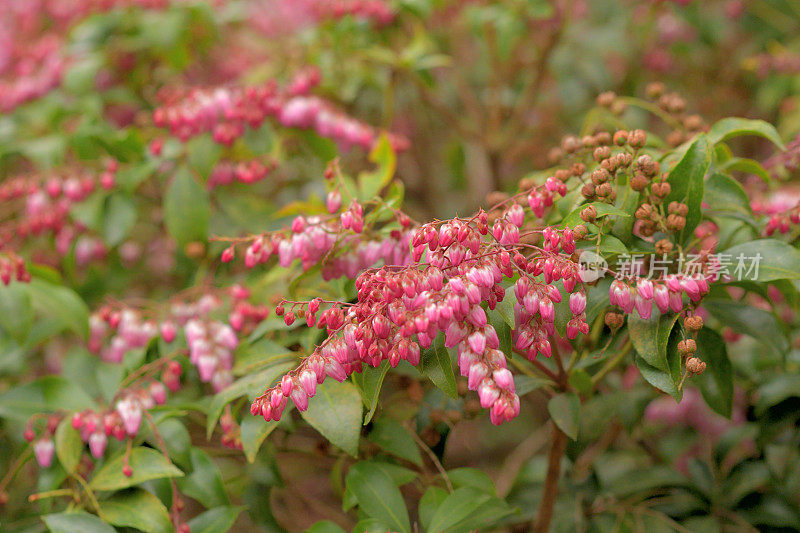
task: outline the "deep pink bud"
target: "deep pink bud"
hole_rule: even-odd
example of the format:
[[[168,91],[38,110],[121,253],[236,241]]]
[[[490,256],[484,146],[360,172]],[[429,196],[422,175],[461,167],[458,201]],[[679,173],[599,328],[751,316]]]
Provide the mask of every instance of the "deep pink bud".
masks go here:
[[[294,388],[294,384],[292,378],[288,375],[284,375],[281,381],[281,391],[284,396],[290,396]]]
[[[497,387],[491,379],[484,379],[480,384],[478,388],[478,394],[481,407],[487,409],[493,405],[495,401],[499,398],[500,392]]]
[[[339,210],[342,203],[342,199],[341,194],[337,189],[329,192],[326,199],[326,207],[329,213],[333,214]]]

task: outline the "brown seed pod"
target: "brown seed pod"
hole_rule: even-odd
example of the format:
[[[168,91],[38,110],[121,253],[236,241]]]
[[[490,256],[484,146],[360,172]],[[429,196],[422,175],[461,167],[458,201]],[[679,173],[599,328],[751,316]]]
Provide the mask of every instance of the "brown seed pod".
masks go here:
[[[692,354],[696,352],[696,342],[692,339],[686,339],[679,341],[677,348],[678,348],[679,353],[684,354]]]
[[[573,235],[576,240],[581,240],[585,238],[588,233],[586,226],[581,223],[573,228]]]
[[[616,99],[612,104],[610,109],[612,113],[616,115],[620,115],[625,112],[627,108],[627,104],[622,100]]]
[[[655,233],[656,229],[655,223],[649,220],[647,220],[642,222],[639,226],[639,233],[644,237],[650,237]]]
[[[558,180],[562,182],[566,182],[569,178],[571,174],[569,170],[565,169],[559,169],[554,173],[554,177]]]
[[[596,187],[596,194],[600,197],[607,197],[613,193],[613,187],[610,183],[606,182],[601,184]]]
[[[658,183],[654,183],[651,188],[652,192],[657,198],[662,199],[669,195],[671,191],[671,185],[666,182],[662,182]]]
[[[586,165],[583,163],[574,163],[570,168],[570,174],[573,176],[578,177],[582,175],[586,172]]]
[[[611,151],[610,147],[606,146],[598,146],[593,152],[593,157],[597,162],[607,159],[611,156]]]
[[[616,94],[611,91],[607,91],[598,95],[596,101],[598,106],[609,108],[613,105],[616,100]]]
[[[597,211],[595,207],[590,205],[583,209],[580,213],[580,218],[585,222],[593,222],[597,215]]]
[[[687,371],[694,375],[703,373],[706,368],[706,363],[696,357],[692,357],[687,360],[686,365]]]
[[[614,312],[607,312],[604,319],[606,325],[613,331],[615,331],[621,327],[625,318],[622,314]]]
[[[636,174],[631,178],[630,185],[632,189],[636,191],[640,191],[644,190],[647,186],[649,182],[648,178],[641,174]]]
[[[577,151],[582,147],[580,139],[575,136],[570,135],[563,138],[561,142],[561,147],[563,151],[569,154],[573,153]]]
[[[673,232],[677,232],[682,230],[685,226],[686,222],[685,218],[679,215],[672,214],[667,217],[666,223],[667,229]]]
[[[704,323],[703,318],[697,315],[685,317],[684,324],[687,330],[694,331],[698,331],[703,328]]]
[[[611,144],[612,138],[610,132],[600,132],[595,135],[595,139],[598,145],[607,145]]]
[[[582,187],[581,192],[582,196],[588,200],[590,200],[594,198],[596,194],[595,187],[594,183],[588,183]]]
[[[613,143],[618,146],[624,146],[628,141],[628,131],[622,130],[618,130],[620,131],[615,132],[613,136]]]
[[[656,252],[663,255],[668,254],[673,250],[674,246],[670,240],[666,239],[661,239],[655,243],[655,248]]]
[[[628,138],[628,142],[630,146],[636,149],[642,148],[646,143],[647,135],[645,131],[640,129],[637,129],[630,132]]]
[[[596,185],[599,185],[606,182],[610,179],[610,175],[606,169],[602,168],[598,168],[593,171],[590,176],[591,181]]]
[[[635,217],[640,220],[644,220],[650,218],[653,212],[653,208],[649,203],[644,203],[635,211]]]
[[[656,99],[663,95],[666,89],[664,84],[661,82],[652,82],[647,85],[645,90],[646,94],[649,99]]]

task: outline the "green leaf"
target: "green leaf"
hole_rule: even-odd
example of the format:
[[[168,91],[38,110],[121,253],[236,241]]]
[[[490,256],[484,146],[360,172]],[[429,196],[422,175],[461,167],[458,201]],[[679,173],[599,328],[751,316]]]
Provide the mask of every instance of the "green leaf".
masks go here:
[[[697,356],[707,364],[707,368],[701,375],[693,377],[692,381],[696,383],[708,405],[716,412],[730,419],[731,414],[734,388],[733,383],[733,367],[728,357],[724,339],[716,332],[708,328],[702,328],[699,332],[696,340],[698,349]]]
[[[293,367],[294,363],[286,363],[272,366],[260,372],[246,376],[238,380],[215,395],[208,409],[206,421],[206,428],[207,438],[210,438],[225,406],[239,397],[246,396],[251,401],[273,383],[277,377],[282,376],[285,372]]]
[[[492,496],[496,495],[493,480],[484,472],[476,468],[464,467],[448,470],[447,474],[454,487],[472,487],[480,490]]]
[[[197,516],[188,522],[192,533],[223,533],[230,530],[243,509],[242,507],[221,506],[207,511]]]
[[[593,385],[590,375],[584,369],[574,369],[568,379],[569,384],[580,394],[585,395],[591,392]]]
[[[352,492],[358,502],[360,509],[370,517],[384,522],[391,527],[392,531],[407,532],[411,529],[407,510],[401,493],[388,474],[378,467],[369,463],[357,463],[351,467],[346,477],[346,488]]]
[[[467,518],[477,507],[488,501],[491,497],[484,492],[472,487],[463,487],[457,489],[444,500],[438,508],[432,518],[428,531],[430,533],[437,533],[445,531]]]
[[[318,386],[316,394],[309,402],[309,408],[300,414],[306,421],[332,443],[353,456],[357,454],[362,422],[362,400],[357,388],[351,382],[341,382],[329,379]]]
[[[727,249],[719,255],[724,257],[728,262],[728,264],[720,258],[723,267],[727,266],[730,273],[734,278],[763,282],[785,279],[800,279],[800,251],[785,242],[774,239],[761,239],[740,244]],[[740,270],[740,260],[742,265]]]
[[[141,489],[132,489],[114,494],[111,498],[100,502],[101,516],[108,522],[116,526],[132,527],[147,533],[167,533],[173,530],[167,509],[159,499],[151,493]]]
[[[371,151],[368,159],[379,167],[371,172],[362,172],[358,177],[359,192],[358,197],[361,202],[365,202],[370,200],[378,194],[391,180],[395,172],[397,159],[387,136],[383,133],[380,138]]]
[[[746,215],[752,215],[749,198],[740,183],[729,176],[719,173],[714,173],[706,180],[703,200],[709,207],[713,211],[724,213],[728,212]]]
[[[83,300],[72,290],[66,287],[40,279],[35,278],[27,285],[34,309],[46,316],[50,316],[58,320],[60,327],[71,330],[87,340],[89,328],[88,324],[89,310]]]
[[[422,458],[418,446],[407,428],[395,420],[388,418],[375,421],[368,437],[370,441],[396,456],[409,461],[419,466],[422,466]]]
[[[115,246],[125,239],[136,222],[137,214],[136,206],[131,198],[122,194],[112,194],[106,200],[104,208],[103,223],[103,233],[106,243],[110,246]]]
[[[68,473],[73,473],[78,465],[83,449],[83,443],[77,430],[72,427],[71,421],[70,417],[65,417],[61,422],[57,428],[54,437],[56,454],[64,469]]]
[[[664,206],[673,201],[677,201],[686,204],[689,209],[686,218],[686,225],[681,232],[681,236],[692,236],[695,228],[701,219],[701,205],[703,197],[705,174],[711,162],[711,152],[707,137],[700,134],[689,147],[683,157],[669,173],[668,180],[671,187],[670,194],[664,199]]]
[[[151,448],[141,447],[136,447],[131,452],[128,463],[133,471],[131,477],[126,477],[123,472],[125,450],[108,460],[94,475],[90,483],[92,489],[98,491],[113,491],[137,485],[148,480],[171,477],[180,477],[185,475],[159,452]]]
[[[327,520],[317,522],[312,526],[310,528],[306,529],[304,533],[347,533],[342,528],[333,522],[328,520]]]
[[[163,205],[165,222],[168,231],[181,247],[192,241],[206,241],[208,234],[210,211],[207,191],[193,178],[190,171],[185,166],[181,166],[177,171],[164,196]]]
[[[41,517],[50,532],[55,533],[115,533],[116,530],[98,517],[94,515],[83,512],[65,512],[61,513],[45,515]]]
[[[59,376],[46,376],[30,383],[16,387],[0,395],[0,417],[24,421],[34,414],[59,410],[72,411],[78,411],[94,406],[94,402],[81,387]]]
[[[0,285],[0,327],[12,338],[16,341],[21,344],[27,339],[33,323],[33,307],[30,294],[26,284],[18,283],[13,283],[7,286],[5,285]]]
[[[650,319],[644,320],[634,314],[628,315],[628,329],[630,338],[636,351],[647,363],[655,368],[667,372],[671,371],[667,356],[667,350],[670,334],[679,315],[659,315],[655,310]]]
[[[429,348],[422,351],[421,358],[422,373],[432,381],[435,385],[452,398],[458,398],[455,376],[451,360],[448,349],[444,345],[444,335],[439,334],[434,340],[434,344]]]
[[[241,425],[241,439],[244,453],[247,459],[250,463],[254,462],[262,444],[268,435],[278,427],[279,421],[272,421],[268,422],[259,416],[246,416]]]
[[[672,377],[671,373],[654,367],[649,364],[640,356],[636,353],[634,360],[640,372],[646,381],[658,389],[672,396],[676,401],[680,401],[682,397],[682,393],[678,388]]]
[[[224,487],[220,470],[208,454],[197,447],[192,447],[190,453],[192,472],[179,480],[178,485],[182,492],[201,503],[204,507],[209,508],[229,505],[230,501]]]
[[[724,325],[731,327],[737,332],[751,336],[779,354],[785,352],[789,347],[789,343],[776,318],[773,314],[739,301],[705,298],[703,302],[703,307]]]
[[[728,172],[733,171],[741,172],[758,176],[767,184],[771,181],[771,176],[767,170],[757,161],[752,159],[733,157],[720,166],[720,169]]]
[[[186,144],[188,155],[188,159],[190,163],[200,176],[207,180],[221,155],[223,150],[221,146],[212,139],[211,135],[201,135],[192,139]]]
[[[738,136],[753,135],[762,137],[770,141],[782,150],[786,150],[781,138],[774,126],[762,120],[747,119],[738,117],[730,117],[721,120],[713,125],[707,135],[711,143],[715,144]]]
[[[390,366],[388,361],[383,361],[377,368],[369,366],[360,373],[353,375],[353,380],[359,388],[365,405],[368,410],[363,423],[365,426],[370,422],[377,408],[381,388],[385,377],[388,372]]]
[[[450,494],[445,490],[436,486],[430,486],[423,495],[419,503],[418,512],[420,524],[423,531],[428,531],[430,523],[437,510],[440,506]]]
[[[561,222],[562,226],[573,228],[580,224],[584,224],[583,220],[580,217],[580,212],[590,205],[595,207],[597,214],[596,218],[599,219],[603,217],[610,216],[630,217],[631,215],[620,208],[617,207],[604,202],[594,202],[592,203],[582,204],[569,213]]]
[[[548,411],[555,424],[571,439],[576,440],[578,435],[580,415],[580,400],[576,394],[572,393],[559,393],[551,398],[548,403]]]

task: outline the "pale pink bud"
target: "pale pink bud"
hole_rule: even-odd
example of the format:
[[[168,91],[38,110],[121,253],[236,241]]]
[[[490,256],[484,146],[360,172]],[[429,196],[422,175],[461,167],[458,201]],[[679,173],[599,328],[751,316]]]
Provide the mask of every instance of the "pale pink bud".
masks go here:
[[[488,367],[483,362],[476,362],[469,366],[468,377],[468,388],[471,390],[476,390],[480,384],[489,373]]]
[[[480,354],[484,352],[486,348],[486,337],[480,332],[474,332],[468,337],[467,341],[471,350],[477,354]]]
[[[490,379],[484,379],[478,388],[478,394],[481,407],[486,409],[492,406],[499,397],[500,393],[493,381]]]
[[[648,300],[652,299],[654,296],[654,289],[652,281],[648,279],[640,279],[637,284],[637,292],[643,299]]]
[[[149,392],[153,400],[156,404],[161,405],[166,402],[167,396],[166,388],[162,383],[158,381],[153,381],[149,386]]]
[[[49,438],[47,439],[42,439],[36,442],[33,447],[35,457],[40,467],[44,468],[48,468],[51,466],[55,448],[54,442]]]
[[[505,368],[500,368],[493,371],[493,377],[495,382],[500,388],[511,392],[515,392],[515,383],[512,375],[510,371]]]
[[[96,432],[91,434],[88,441],[89,446],[92,456],[96,458],[100,458],[104,454],[107,444],[108,439],[104,433],[100,432]]]
[[[304,390],[300,387],[296,387],[291,393],[291,397],[297,408],[301,411],[305,411],[308,407],[308,396]]]
[[[298,379],[300,385],[307,395],[308,397],[312,397],[315,395],[317,384],[317,376],[313,370],[305,369],[300,375]]]
[[[116,410],[122,421],[128,435],[136,435],[139,429],[142,417],[142,411],[139,403],[135,400],[129,397],[119,401],[116,406]]]
[[[337,190],[332,190],[327,194],[326,203],[326,207],[329,213],[333,214],[339,210],[341,206],[342,202],[342,198],[340,192]]]
[[[659,310],[662,314],[667,312],[669,308],[669,304],[670,294],[668,288],[664,285],[658,284],[654,289],[654,296],[655,302]]]

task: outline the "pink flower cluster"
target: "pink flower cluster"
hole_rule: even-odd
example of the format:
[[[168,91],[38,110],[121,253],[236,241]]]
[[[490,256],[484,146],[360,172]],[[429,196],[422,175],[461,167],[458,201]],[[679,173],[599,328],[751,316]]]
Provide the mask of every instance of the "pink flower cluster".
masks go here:
[[[267,307],[250,304],[247,300],[251,294],[246,288],[236,285],[229,289],[230,303],[229,324],[213,318],[212,313],[221,307],[222,301],[217,296],[210,294],[204,295],[194,302],[176,302],[171,305],[166,316],[158,322],[144,319],[139,311],[129,308],[120,310],[104,307],[90,316],[90,328],[89,349],[94,353],[99,353],[104,360],[119,363],[128,351],[143,347],[160,334],[165,343],[173,343],[181,327],[187,342],[191,363],[196,366],[202,382],[210,382],[218,393],[232,382],[233,351],[238,345],[237,333],[250,330],[267,317],[268,311]],[[173,391],[179,387],[178,372],[172,372],[162,377],[162,381]]]
[[[185,93],[180,92],[167,96],[165,105],[154,110],[153,119],[156,126],[170,129],[171,134],[184,141],[210,131],[215,142],[228,146],[244,134],[247,128],[256,129],[269,117],[273,117],[284,127],[312,129],[321,136],[333,139],[345,150],[357,145],[369,150],[378,139],[377,131],[370,126],[346,115],[321,98],[297,93],[309,89],[312,82],[305,71],[289,85],[288,91],[280,89],[274,82],[252,87],[220,87],[209,89],[193,89]],[[395,150],[407,149],[408,142],[404,137],[389,135]]]
[[[708,277],[699,274],[694,276],[684,275],[668,275],[663,280],[659,280],[654,283],[648,279],[639,279],[635,288],[620,279],[615,279],[609,289],[609,304],[620,307],[624,313],[631,314],[636,310],[640,317],[646,320],[651,317],[654,303],[662,315],[670,311],[678,313],[684,309],[683,296],[684,292],[692,302],[699,302],[709,290],[709,281],[713,279],[713,274]]]
[[[103,258],[106,253],[105,245],[98,239],[86,237],[76,242],[76,238],[85,231],[85,227],[77,221],[72,220],[70,212],[74,205],[83,201],[99,186],[107,190],[115,187],[115,174],[119,164],[114,160],[108,160],[103,172],[96,176],[85,171],[75,172],[67,178],[51,177],[46,179],[40,175],[18,176],[6,181],[0,188],[0,198],[7,207],[15,211],[15,215],[0,225],[0,248],[11,246],[19,248],[26,239],[50,234],[55,237],[55,250],[60,256],[67,255],[74,242],[76,245],[75,254],[78,265],[85,264],[94,259]]]
[[[281,266],[288,267],[298,258],[305,270],[321,262],[323,279],[329,280],[345,276],[353,278],[360,272],[381,262],[386,265],[405,266],[411,262],[409,247],[411,236],[409,231],[394,230],[383,240],[373,240],[360,234],[363,227],[363,213],[359,204],[354,204],[342,213],[339,219],[318,217],[296,217],[288,232],[263,235],[257,238],[246,248],[244,261],[246,268],[252,268],[269,260],[273,255],[277,255]],[[235,248],[230,247],[221,255],[224,262],[232,261]],[[335,249],[349,250],[347,254],[337,255],[329,253]],[[342,228],[352,230],[355,234],[342,232]]]
[[[275,167],[274,163],[263,164],[260,160],[255,159],[245,162],[221,161],[214,167],[206,183],[208,190],[220,186],[228,185],[235,182],[250,184],[263,180]]]
[[[383,26],[392,22],[394,18],[394,13],[386,1],[382,0],[261,0],[252,4],[250,20],[254,27],[266,35],[273,37],[289,35],[326,20],[339,19],[348,16],[370,21],[379,26]]]

